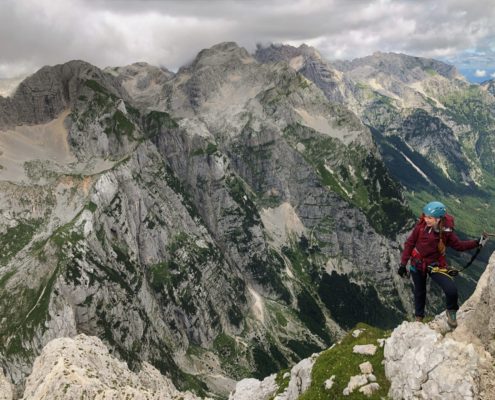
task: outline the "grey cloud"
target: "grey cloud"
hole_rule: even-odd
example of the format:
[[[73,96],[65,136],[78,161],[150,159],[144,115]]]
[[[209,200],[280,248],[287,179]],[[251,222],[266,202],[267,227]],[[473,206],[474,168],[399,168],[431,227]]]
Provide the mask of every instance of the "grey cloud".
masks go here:
[[[495,29],[490,22],[495,20],[495,8],[490,0],[452,0],[447,2],[399,0],[395,1],[379,0],[367,1],[325,0],[271,1],[257,0],[245,1],[237,0],[143,1],[121,0],[2,0],[0,4],[0,76],[33,71],[43,65],[60,63],[76,58],[85,60],[101,67],[143,61],[176,69],[193,58],[199,50],[223,41],[234,41],[252,51],[257,43],[308,43],[316,46],[326,58],[352,58],[364,56],[378,50],[401,52],[422,56],[435,57],[457,63],[473,63],[494,58]]]

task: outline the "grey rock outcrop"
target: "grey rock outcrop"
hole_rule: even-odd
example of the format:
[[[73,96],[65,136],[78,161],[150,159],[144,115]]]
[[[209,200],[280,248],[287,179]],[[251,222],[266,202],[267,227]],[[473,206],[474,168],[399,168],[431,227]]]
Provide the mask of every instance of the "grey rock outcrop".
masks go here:
[[[5,377],[3,371],[4,370],[0,370],[0,400],[12,400],[13,398],[13,393],[12,389],[11,384]]]
[[[390,396],[395,399],[412,399],[417,398],[440,399],[471,399],[480,398],[478,383],[481,378],[484,369],[490,366],[491,360],[482,353],[478,353],[472,344],[462,343],[449,339],[443,339],[441,334],[423,324],[405,322],[395,330],[385,346],[386,373],[391,382]]]
[[[143,62],[139,62],[123,67],[107,68],[103,71],[117,77],[119,81],[136,104],[145,107],[149,105],[149,99],[154,98],[158,103],[162,95],[163,85],[175,75],[166,69],[153,66]]]
[[[0,127],[13,126],[24,124],[40,124],[54,119],[63,111],[72,107],[79,97],[81,88],[87,80],[101,82],[118,97],[128,99],[124,91],[119,91],[117,82],[109,75],[104,73],[94,66],[83,61],[73,61],[53,67],[44,67],[20,83],[13,95],[7,98],[0,97]]]
[[[272,375],[261,381],[257,379],[252,378],[244,379],[240,381],[236,384],[235,390],[229,395],[229,400],[267,400],[272,398],[278,387],[275,381],[275,375]]]
[[[391,383],[389,395],[395,399],[413,399],[417,398],[440,399],[487,399],[495,397],[495,388],[493,384],[495,376],[495,369],[493,365],[493,324],[491,320],[493,313],[493,285],[495,277],[495,255],[493,255],[487,268],[479,282],[476,291],[468,301],[464,303],[458,313],[458,328],[452,332],[445,331],[445,325],[440,323],[439,317],[428,325],[415,322],[405,322],[395,329],[385,346],[385,372]]]
[[[246,379],[239,381],[236,385],[235,389],[229,396],[229,400],[266,400],[270,399],[277,400],[296,400],[303,393],[307,390],[311,383],[311,375],[312,369],[318,354],[314,354],[310,357],[302,360],[293,367],[288,374],[289,381],[286,388],[278,393],[279,388],[275,381],[276,375],[271,375],[261,381],[254,379]]]
[[[81,334],[73,338],[58,338],[48,343],[35,361],[31,375],[27,378],[23,400],[49,400],[62,399],[66,400],[86,398],[91,399],[116,399],[155,400],[159,399],[168,400],[200,400],[190,392],[179,392],[170,380],[161,374],[153,367],[147,363],[143,364],[138,374],[129,370],[127,364],[113,357],[100,339]]]
[[[334,61],[332,64],[340,70],[347,72],[352,71],[360,76],[365,76],[373,73],[378,70],[384,74],[391,76],[398,79],[403,82],[410,82],[420,80],[426,77],[428,70],[432,70],[444,77],[448,79],[456,79],[465,80],[465,78],[459,73],[455,67],[446,63],[432,59],[412,56],[404,54],[379,52],[376,52],[372,55],[350,61]]]

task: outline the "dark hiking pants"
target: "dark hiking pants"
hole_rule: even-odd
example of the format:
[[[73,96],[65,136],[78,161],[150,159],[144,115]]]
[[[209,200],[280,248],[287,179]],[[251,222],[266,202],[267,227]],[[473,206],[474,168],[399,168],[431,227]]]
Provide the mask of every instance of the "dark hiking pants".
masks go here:
[[[427,274],[420,271],[411,271],[411,276],[413,280],[414,286],[415,316],[420,317],[424,317],[426,300],[426,290],[427,276],[429,275],[431,279],[439,285],[445,294],[446,306],[447,310],[459,310],[458,301],[458,295],[457,288],[452,278],[441,273],[435,273]]]

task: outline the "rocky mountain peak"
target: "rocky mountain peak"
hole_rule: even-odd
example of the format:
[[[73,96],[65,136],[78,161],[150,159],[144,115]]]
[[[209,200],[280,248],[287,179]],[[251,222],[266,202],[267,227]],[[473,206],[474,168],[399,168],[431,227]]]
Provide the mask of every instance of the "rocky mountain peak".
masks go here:
[[[113,75],[121,77],[123,80],[131,78],[137,75],[148,74],[154,74],[162,77],[166,80],[172,78],[175,74],[164,67],[159,67],[151,65],[145,62],[137,62],[132,64],[124,66],[118,67],[108,67],[104,69],[104,71]]]
[[[422,79],[425,77],[436,73],[448,79],[459,79],[464,80],[455,67],[437,60],[390,52],[386,53],[382,52],[375,52],[373,55],[355,59],[351,61],[336,61],[331,63],[338,69],[347,72],[359,70],[362,74],[371,75],[380,72],[391,76],[403,82],[409,82]]]
[[[321,60],[322,58],[319,52],[314,48],[305,44],[300,45],[298,48],[290,45],[284,45],[272,44],[265,47],[258,45],[254,56],[259,62],[266,63],[277,62],[282,61],[289,62],[296,57],[300,57],[306,59],[314,59]]]
[[[164,84],[176,75],[164,67],[156,67],[144,62],[138,62],[126,66],[120,67],[106,68],[104,71],[116,77],[136,103],[143,105],[147,104],[148,99],[153,98],[159,98]]]
[[[74,60],[63,64],[52,66],[45,66],[21,82],[12,96],[8,98],[0,98],[0,126],[9,126],[44,123],[53,120],[63,111],[69,108],[77,101],[81,87],[89,81],[94,81],[116,97],[128,99],[127,95],[115,78],[105,73],[98,68],[86,62],[78,60]]]
[[[234,42],[225,42],[215,45],[210,48],[201,50],[188,68],[194,71],[200,70],[203,68],[213,67],[230,65],[233,66],[241,64],[249,64],[255,62],[252,56],[244,48],[240,47]]]

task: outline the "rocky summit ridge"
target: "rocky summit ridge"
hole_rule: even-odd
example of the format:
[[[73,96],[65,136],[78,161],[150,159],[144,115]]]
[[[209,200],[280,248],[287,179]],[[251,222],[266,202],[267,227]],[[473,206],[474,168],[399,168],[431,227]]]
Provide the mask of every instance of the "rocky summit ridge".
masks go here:
[[[408,201],[419,201],[400,185],[410,181],[390,166],[391,156],[406,155],[414,163],[413,145],[426,160],[431,155],[420,146],[416,124],[425,122],[431,142],[442,142],[444,133],[457,140],[444,153],[470,159],[443,174],[441,169],[425,176],[437,187],[445,179],[489,196],[490,148],[480,154],[466,151],[465,135],[491,140],[489,117],[482,129],[472,121],[448,125],[442,110],[416,94],[426,108],[413,110],[387,98],[385,93],[355,82],[351,72],[331,65],[309,47],[283,48],[282,56],[272,50],[252,55],[234,43],[223,43],[200,52],[192,62],[175,73],[143,63],[101,70],[80,60],[42,69],[22,82],[8,97],[0,97],[0,362],[14,398],[24,394],[36,360],[46,346],[62,337],[101,345],[90,338],[99,338],[114,357],[128,364],[131,390],[152,390],[138,375],[150,365],[169,378],[179,391],[194,390],[198,396],[228,395],[242,377],[262,378],[294,364],[340,340],[359,321],[390,329],[412,311],[409,288],[395,273],[401,242],[415,218]],[[465,86],[448,68],[434,77],[444,91]],[[104,382],[93,387],[112,396],[127,390]],[[470,96],[489,110],[490,98]],[[404,86],[386,89],[401,99]],[[317,80],[312,72],[324,70]]]

